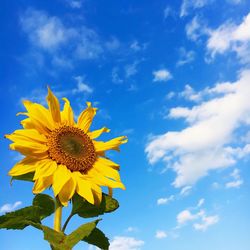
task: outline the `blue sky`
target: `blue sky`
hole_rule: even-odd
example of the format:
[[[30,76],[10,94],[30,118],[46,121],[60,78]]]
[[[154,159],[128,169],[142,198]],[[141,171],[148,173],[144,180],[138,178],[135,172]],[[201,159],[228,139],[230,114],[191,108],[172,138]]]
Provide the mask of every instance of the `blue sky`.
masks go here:
[[[56,0],[33,1],[25,0],[11,1],[3,0],[0,7],[1,47],[0,87],[2,112],[1,135],[1,161],[0,178],[1,182],[0,213],[29,205],[32,199],[32,183],[14,182],[11,187],[7,172],[21,157],[8,149],[9,142],[2,137],[20,127],[16,112],[23,111],[22,100],[27,99],[45,104],[46,88],[48,84],[59,98],[68,97],[77,115],[84,108],[86,100],[93,102],[99,109],[92,128],[104,126],[111,128],[111,133],[106,137],[128,135],[129,143],[122,146],[122,153],[110,153],[111,158],[121,164],[121,176],[127,191],[115,190],[114,195],[120,202],[120,208],[115,213],[106,215],[99,225],[110,239],[112,250],[249,250],[250,210],[249,192],[250,184],[249,156],[250,152],[250,104],[250,2],[245,0],[124,1]],[[23,231],[0,231],[1,249],[15,250],[50,249],[42,239],[42,233],[28,227]],[[75,229],[80,222],[75,217],[69,225],[69,231]],[[75,249],[96,249],[80,243]],[[46,223],[51,226],[52,218],[47,218]]]

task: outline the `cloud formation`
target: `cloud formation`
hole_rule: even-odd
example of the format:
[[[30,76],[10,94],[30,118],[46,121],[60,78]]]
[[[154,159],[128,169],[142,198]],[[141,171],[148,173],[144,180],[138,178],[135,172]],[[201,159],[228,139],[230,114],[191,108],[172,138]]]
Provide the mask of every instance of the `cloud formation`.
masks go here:
[[[18,201],[13,204],[8,204],[10,203],[5,204],[0,207],[0,213],[6,213],[14,211],[17,207],[18,207],[23,203],[20,201]]]
[[[161,69],[159,70],[153,71],[153,75],[154,77],[153,81],[156,82],[164,82],[169,80],[172,79],[172,76],[170,72],[168,71],[170,70],[165,69]]]
[[[110,246],[109,249],[112,250],[140,250],[143,245],[144,245],[144,241],[136,239],[132,237],[115,236],[113,240],[110,242]]]
[[[242,63],[250,63],[250,13],[243,18],[242,23],[238,24],[238,25],[231,21],[228,21],[215,29],[211,29],[207,32],[209,37],[207,43],[207,49],[211,56],[214,57],[218,54],[223,54],[230,51],[235,52],[238,57]]]
[[[164,134],[152,137],[145,149],[149,162],[153,164],[161,160],[166,164],[166,168],[170,168],[174,170],[177,175],[173,183],[176,188],[194,184],[201,178],[208,174],[209,171],[216,169],[225,168],[234,165],[237,161],[250,153],[249,148],[249,144],[241,142],[235,147],[235,136],[238,130],[250,126],[250,108],[249,104],[250,88],[250,70],[245,70],[240,73],[237,81],[231,82],[218,83],[213,87],[205,89],[199,93],[203,98],[199,103],[191,108],[187,107],[175,107],[170,110],[168,117],[172,119],[183,118],[188,125],[183,129],[179,131],[169,131]]]

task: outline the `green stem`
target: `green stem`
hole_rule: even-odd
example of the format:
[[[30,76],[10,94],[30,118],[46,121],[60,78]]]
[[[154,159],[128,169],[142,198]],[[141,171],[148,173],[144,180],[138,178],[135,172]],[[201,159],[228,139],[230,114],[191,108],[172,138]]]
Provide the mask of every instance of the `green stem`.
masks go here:
[[[56,205],[54,220],[54,230],[60,232],[61,232],[61,227],[62,211],[62,206],[59,200],[58,199],[58,198],[55,199]]]
[[[66,220],[63,226],[62,231],[63,232],[64,232],[70,220],[70,219],[75,215],[71,213]]]

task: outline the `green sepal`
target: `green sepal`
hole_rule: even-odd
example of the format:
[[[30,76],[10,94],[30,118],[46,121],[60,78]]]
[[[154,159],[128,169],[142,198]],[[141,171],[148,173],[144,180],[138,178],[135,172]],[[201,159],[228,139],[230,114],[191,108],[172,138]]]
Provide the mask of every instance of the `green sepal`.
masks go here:
[[[102,200],[100,204],[98,205],[94,205],[88,202],[83,198],[77,194],[74,195],[72,199],[72,203],[73,205],[72,210],[72,214],[77,214],[81,217],[86,218],[96,217],[105,213],[109,213],[115,211],[119,206],[119,204],[117,200],[103,193],[102,196]]]
[[[34,172],[29,172],[31,173],[27,173],[22,175],[16,176],[12,176],[11,181],[11,185],[13,181],[16,180],[21,180],[25,181],[34,182],[33,180],[34,174]]]
[[[11,229],[23,229],[28,226],[33,224],[34,223],[41,223],[40,218],[40,208],[35,206],[28,206],[30,207],[26,207],[13,212],[8,213],[4,214],[6,215],[0,216],[0,228]]]
[[[101,249],[106,250],[110,249],[109,248],[109,240],[101,230],[97,228],[95,228],[91,233],[90,235],[82,239],[84,241],[89,244],[95,245],[96,246]]]
[[[40,208],[40,218],[41,220],[49,216],[54,213],[55,209],[55,203],[53,198],[48,195],[44,194],[37,194],[33,200],[33,206],[36,206]]]

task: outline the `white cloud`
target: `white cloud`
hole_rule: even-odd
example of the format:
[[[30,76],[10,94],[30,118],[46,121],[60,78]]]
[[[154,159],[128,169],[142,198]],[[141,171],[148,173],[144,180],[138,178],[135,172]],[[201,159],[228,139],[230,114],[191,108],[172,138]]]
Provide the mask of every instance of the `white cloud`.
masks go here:
[[[179,94],[180,97],[183,97],[188,100],[196,102],[200,101],[202,97],[202,93],[201,93],[194,91],[194,90],[191,86],[187,84],[182,92],[180,93]]]
[[[154,78],[153,81],[156,82],[167,81],[173,78],[172,77],[172,76],[170,72],[166,69],[159,69],[161,70],[153,71]]]
[[[169,17],[175,17],[176,15],[175,11],[169,6],[166,6],[163,12],[163,16],[165,20],[166,19]]]
[[[228,167],[235,164],[239,159],[249,154],[248,146],[240,144],[236,149],[229,145],[234,142],[234,135],[238,129],[249,126],[250,108],[249,104],[250,88],[250,70],[245,70],[240,73],[238,80],[234,82],[220,83],[216,84],[215,87],[207,88],[203,92],[211,94],[207,98],[191,108],[185,107],[177,107],[170,110],[169,114],[169,118],[184,118],[188,125],[183,130],[177,131],[169,131],[164,134],[156,136],[151,138],[145,149],[149,162],[153,164],[160,160],[166,162],[166,167],[171,168],[176,172],[177,176],[173,184],[176,187],[191,186],[201,178],[208,174],[211,170]]]
[[[166,95],[166,99],[169,100],[171,99],[176,95],[175,92],[172,91],[170,92]]]
[[[83,3],[81,2],[83,1],[77,0],[67,0],[67,2],[71,8],[76,9],[80,9],[81,8]]]
[[[155,236],[157,239],[162,239],[167,237],[167,233],[166,232],[161,230],[157,230]]]
[[[200,17],[196,16],[188,23],[187,24],[185,28],[186,29],[186,33],[187,37],[191,40],[196,41],[203,35],[207,32],[204,24]]]
[[[6,213],[14,211],[17,207],[18,207],[23,203],[20,201],[18,201],[13,204],[8,204],[8,203],[1,206],[0,209],[0,213]]]
[[[72,68],[72,60],[90,60],[99,58],[103,54],[105,50],[111,50],[105,41],[101,41],[100,37],[94,30],[82,25],[77,27],[73,26],[65,25],[63,21],[56,16],[51,16],[46,12],[33,9],[30,8],[24,12],[20,19],[22,29],[27,35],[31,45],[32,45],[31,50],[33,54],[38,53],[47,52],[51,57],[51,63],[57,66],[69,67]],[[72,4],[79,7],[80,1],[69,1]]]
[[[184,210],[180,212],[177,216],[177,222],[179,225],[184,224],[190,221],[196,220],[200,215],[200,213],[193,214],[188,210]]]
[[[130,45],[130,49],[131,49],[136,52],[145,50],[146,49],[148,45],[147,43],[143,43],[141,44],[136,40],[134,40]]]
[[[230,51],[235,52],[242,63],[250,63],[250,13],[243,18],[243,21],[238,25],[230,21],[228,21],[220,26],[216,29],[208,29],[208,35],[209,37],[207,43],[207,49],[212,58],[217,54],[223,54]]]
[[[144,241],[136,239],[132,237],[115,236],[113,240],[110,243],[110,245],[109,250],[140,250],[143,245],[144,245]]]
[[[169,196],[171,197],[163,198],[159,198],[157,201],[157,205],[161,205],[169,203],[169,202],[174,200],[174,195]]]
[[[203,197],[202,199],[200,199],[197,205],[197,207],[200,207],[204,204],[205,200]]]
[[[129,226],[131,227],[129,227],[124,231],[129,232],[136,232],[139,230],[135,227]]]
[[[111,77],[113,83],[120,84],[124,82],[123,78],[122,80],[119,74],[119,69],[118,67],[114,67],[112,70]]]
[[[228,182],[225,184],[226,188],[236,188],[240,187],[243,183],[243,180],[241,178],[239,169],[235,168],[237,169],[234,169],[232,173],[230,175],[231,178],[233,178],[233,180]]]
[[[202,231],[206,231],[208,227],[218,223],[219,221],[219,216],[217,215],[212,216],[208,216],[204,215],[203,217],[202,215],[202,219],[201,223],[195,223],[193,226],[195,230]]]
[[[59,18],[53,16],[53,17],[48,16],[46,12],[34,10],[29,8],[25,13],[20,19],[23,30],[27,33],[30,40],[35,46],[40,47],[47,50],[56,49],[61,45],[66,43],[72,36],[75,36],[75,31],[72,29],[68,29],[64,26]]]
[[[191,213],[189,209],[186,209],[182,211],[177,215],[177,225],[176,229],[179,229],[184,226],[190,223],[192,223],[193,226],[195,230],[200,231],[206,231],[206,229],[210,226],[215,224],[218,223],[219,219],[219,216],[217,215],[208,216],[205,211],[206,210],[201,210],[195,213]],[[200,207],[204,202],[204,199],[201,199],[198,204],[194,209],[196,209]]]
[[[77,81],[77,88],[73,89],[72,92],[73,94],[78,93],[89,93],[89,94],[93,92],[93,88],[90,87],[90,86],[83,82],[83,77],[79,76],[77,76],[73,78]]]
[[[125,68],[125,74],[126,78],[128,78],[136,74],[137,72],[137,67],[139,63],[139,61],[135,61],[134,63],[126,65]]]
[[[180,11],[180,17],[183,17],[189,15],[189,11],[193,9],[198,9],[202,8],[211,2],[211,0],[183,0],[182,3]]]
[[[183,47],[182,46],[179,50],[179,59],[176,65],[178,66],[182,66],[186,64],[191,63],[193,60],[194,62],[195,56],[195,52],[191,50],[189,51],[188,51]]]
[[[192,189],[192,186],[186,186],[182,188],[180,192],[181,197],[182,196],[186,196],[189,195]]]

